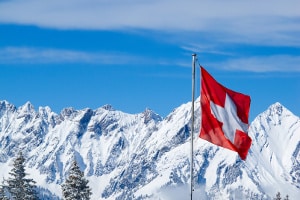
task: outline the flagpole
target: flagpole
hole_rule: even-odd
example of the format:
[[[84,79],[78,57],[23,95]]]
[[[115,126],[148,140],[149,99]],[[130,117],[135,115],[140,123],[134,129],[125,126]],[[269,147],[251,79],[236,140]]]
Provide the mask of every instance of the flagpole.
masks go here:
[[[191,165],[190,169],[191,169],[190,173],[191,177],[190,190],[190,194],[191,200],[193,199],[194,182],[193,179],[193,171],[194,163],[193,156],[193,152],[194,128],[194,107],[195,89],[195,68],[196,54],[192,54],[192,109],[191,116],[192,120],[191,131],[191,160],[190,165]]]

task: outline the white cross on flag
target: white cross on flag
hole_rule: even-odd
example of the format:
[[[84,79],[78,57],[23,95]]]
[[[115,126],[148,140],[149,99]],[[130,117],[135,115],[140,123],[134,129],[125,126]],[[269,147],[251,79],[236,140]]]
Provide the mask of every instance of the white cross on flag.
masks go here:
[[[242,159],[245,160],[252,142],[251,138],[247,134],[249,123],[248,121],[250,105],[250,97],[248,96],[231,90],[218,83],[202,66],[201,69],[201,102],[202,120],[201,125],[200,138],[204,139],[212,143],[237,152]]]

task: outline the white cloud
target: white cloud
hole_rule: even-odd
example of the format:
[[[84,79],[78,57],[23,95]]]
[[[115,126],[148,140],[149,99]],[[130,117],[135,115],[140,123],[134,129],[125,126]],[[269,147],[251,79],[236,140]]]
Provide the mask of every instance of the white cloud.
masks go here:
[[[300,72],[300,56],[284,55],[274,55],[272,56],[248,57],[236,59],[233,59],[225,62],[215,63],[210,63],[209,65],[216,68],[227,70],[241,71],[260,72]]]
[[[48,48],[22,47],[14,46],[10,47],[0,48],[0,64],[46,64],[77,63],[95,64],[102,65],[124,65],[128,64],[133,65],[138,65],[142,66],[146,64],[148,65],[171,66],[169,65],[185,66],[187,63],[180,60],[164,58],[150,57],[133,54],[129,54],[125,52],[97,52],[79,51],[66,49]]]
[[[219,55],[232,56],[233,54],[234,53],[222,51],[218,50],[218,46],[216,45],[209,45],[201,43],[203,44],[196,44],[196,43],[194,44],[183,46],[181,48],[189,52],[196,52],[201,54],[202,53],[206,53],[210,54]]]
[[[190,67],[191,65],[190,60],[184,59],[171,59],[145,57],[136,55],[131,55],[121,52],[88,52],[71,50],[59,49],[34,48],[24,47],[8,47],[0,49],[0,64],[44,64],[67,63],[83,63],[105,65],[110,65],[129,64],[133,65],[137,64],[140,65],[149,64],[161,66],[173,66]],[[257,56],[232,59],[225,61],[208,62],[204,64],[207,66],[229,71],[235,71],[264,72],[300,72],[300,56],[284,55],[273,55],[271,56]],[[221,52],[212,52],[216,54],[224,54]]]
[[[71,50],[55,49],[36,48],[22,47],[8,47],[0,49],[0,63],[9,63],[9,64],[13,63],[22,64],[22,63],[29,64],[27,63],[34,64],[38,64],[61,63],[82,63],[105,64],[120,64],[137,63],[145,59],[144,58],[123,53],[117,52],[101,53],[103,52],[88,52]]]
[[[223,41],[233,41],[275,43],[300,45],[299,36],[300,29],[299,22],[300,14],[299,10],[300,4],[299,0],[290,0],[286,1],[276,0],[258,0],[250,1],[230,0],[226,1],[194,0],[183,1],[179,0],[116,0],[112,1],[104,0],[28,0],[24,1],[20,0],[9,0],[0,2],[0,22],[5,23],[30,24],[41,26],[65,29],[122,29],[127,28],[150,29],[175,32],[180,31],[197,31],[209,33],[218,33],[217,39]]]

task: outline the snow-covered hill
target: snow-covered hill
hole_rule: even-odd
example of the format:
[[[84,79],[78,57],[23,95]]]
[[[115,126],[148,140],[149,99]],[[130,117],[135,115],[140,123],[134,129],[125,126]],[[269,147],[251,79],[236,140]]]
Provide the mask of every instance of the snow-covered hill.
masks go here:
[[[7,177],[11,167],[12,160],[18,151],[22,150],[27,159],[26,170],[38,185],[61,197],[60,185],[64,181],[74,155],[85,174],[93,191],[93,199],[189,199],[190,163],[190,129],[191,103],[184,104],[177,108],[164,119],[149,109],[139,114],[128,114],[113,109],[109,104],[95,110],[88,109],[76,110],[67,107],[59,114],[53,113],[49,107],[41,107],[35,110],[29,102],[18,108],[6,101],[0,101],[0,177]],[[300,198],[300,119],[277,102],[255,119],[251,125],[249,134],[254,141],[246,161],[242,161],[236,153],[213,145],[197,137],[200,123],[196,123],[195,131],[194,158],[195,199],[272,199],[278,191],[283,195],[289,194],[290,199]],[[199,101],[196,105],[196,122],[200,121]]]

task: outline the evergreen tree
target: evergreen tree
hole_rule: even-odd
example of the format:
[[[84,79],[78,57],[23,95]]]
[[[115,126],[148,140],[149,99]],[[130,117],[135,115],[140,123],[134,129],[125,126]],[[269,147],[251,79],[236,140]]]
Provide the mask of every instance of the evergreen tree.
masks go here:
[[[273,200],[281,200],[281,195],[279,191],[276,195],[275,199]]]
[[[0,186],[0,200],[8,200],[7,193],[7,186],[4,185],[4,180],[3,180],[1,185]]]
[[[66,200],[89,200],[92,193],[91,190],[88,185],[88,180],[84,178],[84,174],[80,169],[75,159],[74,159],[71,166],[69,173],[69,175],[65,182],[62,186],[63,198]]]
[[[22,152],[19,152],[16,159],[15,160],[14,159],[12,171],[8,173],[12,176],[7,181],[8,185],[7,188],[11,198],[15,200],[36,200],[37,198],[36,192],[35,190],[36,186],[35,185],[35,181],[32,179],[25,178],[26,175],[25,170],[25,159],[23,156]]]
[[[289,200],[289,196],[287,194],[284,200]]]
[[[0,185],[0,200],[2,200],[6,197],[5,194],[5,190],[3,185]]]

